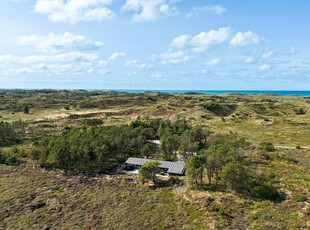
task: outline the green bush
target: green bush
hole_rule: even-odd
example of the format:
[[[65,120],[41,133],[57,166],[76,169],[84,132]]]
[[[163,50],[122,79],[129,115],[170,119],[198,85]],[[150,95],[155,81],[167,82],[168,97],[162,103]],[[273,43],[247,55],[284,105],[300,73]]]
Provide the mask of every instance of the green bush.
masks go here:
[[[34,149],[30,152],[30,158],[34,160],[39,160],[40,159],[41,151],[41,150],[36,148]]]
[[[11,154],[7,155],[9,154],[4,154],[4,153],[0,151],[0,164],[13,165],[18,165],[22,163],[18,158],[16,155]]]
[[[26,114],[29,114],[29,107],[26,103],[23,108],[23,112]]]
[[[8,156],[7,156],[4,163],[8,165],[18,165],[22,163],[18,158],[18,157],[14,155],[10,155]]]
[[[19,122],[9,123],[0,121],[0,147],[13,145],[21,142],[20,138],[21,134],[22,133],[16,131],[19,129],[23,129],[24,128],[23,125],[25,125],[21,122]]]
[[[144,165],[143,164],[139,170],[139,172],[138,177],[140,181],[144,182],[146,180],[150,180],[154,182],[154,184],[157,180],[157,178],[156,174],[160,172],[160,169],[158,168],[159,164],[159,162],[154,160],[146,162]]]
[[[5,157],[1,150],[0,151],[0,164],[4,164],[6,158]]]
[[[304,195],[300,193],[296,193],[294,196],[294,199],[298,202],[302,202],[307,201],[307,197]]]
[[[168,183],[170,186],[177,185],[181,185],[183,183],[181,179],[180,181],[180,178],[173,176],[171,176],[170,178],[169,176]]]
[[[99,119],[84,119],[83,122],[85,125],[91,126],[102,125],[103,123],[103,121]]]
[[[251,191],[251,194],[255,197],[260,199],[264,199],[274,201],[280,198],[280,195],[276,188],[274,186],[267,184],[260,184],[255,186],[254,186]]]
[[[217,116],[228,116],[234,112],[236,111],[237,105],[233,104],[220,104],[212,102],[203,105],[204,108],[213,113]]]
[[[246,193],[250,187],[252,182],[251,181],[252,174],[250,170],[240,163],[230,162],[223,167],[222,172],[222,176],[223,180],[231,189],[241,193]]]
[[[267,152],[271,152],[275,151],[275,149],[274,145],[270,142],[263,142],[259,144],[259,149],[262,151]]]
[[[298,109],[294,109],[294,110],[297,116],[298,115],[302,115],[306,114],[306,111],[302,108],[296,108]]]

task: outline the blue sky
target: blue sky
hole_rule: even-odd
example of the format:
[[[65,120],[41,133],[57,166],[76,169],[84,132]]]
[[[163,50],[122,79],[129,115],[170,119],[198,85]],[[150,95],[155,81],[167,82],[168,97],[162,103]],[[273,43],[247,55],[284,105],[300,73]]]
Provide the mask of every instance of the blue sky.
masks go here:
[[[243,0],[125,0],[0,0],[0,88],[111,89],[162,89],[209,90],[219,89],[288,90],[310,90],[310,0],[253,0],[249,1]]]

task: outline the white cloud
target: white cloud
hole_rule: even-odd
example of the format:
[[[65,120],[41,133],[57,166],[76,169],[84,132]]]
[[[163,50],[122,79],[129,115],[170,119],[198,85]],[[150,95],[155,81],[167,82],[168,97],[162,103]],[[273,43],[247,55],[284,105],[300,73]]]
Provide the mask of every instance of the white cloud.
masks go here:
[[[261,57],[262,59],[266,59],[270,58],[273,54],[274,52],[272,50],[268,49],[266,49],[262,55]]]
[[[254,63],[255,61],[256,60],[252,57],[248,57],[245,59],[245,63],[250,64],[250,63]]]
[[[95,71],[93,70],[95,69],[91,68],[86,71],[89,73],[93,73]]]
[[[101,60],[97,62],[98,66],[102,67],[106,67],[110,65],[111,63],[111,61],[107,60]]]
[[[119,57],[121,57],[125,55],[125,53],[123,52],[116,52],[112,54],[108,59],[108,60],[112,61],[118,58]]]
[[[102,67],[106,67],[105,68],[110,65],[113,64],[116,59],[120,57],[125,56],[125,53],[123,52],[114,52],[116,53],[112,53],[107,59],[98,60],[100,61],[97,62],[98,66]]]
[[[158,55],[153,55],[151,56],[151,60],[159,61],[163,64],[178,64],[183,63],[189,60],[189,56],[187,56],[185,52],[181,51],[178,51],[174,52],[168,51],[168,52]]]
[[[10,63],[18,61],[17,60],[16,56],[11,54],[7,54],[9,55],[0,55],[0,63],[3,64]]]
[[[82,73],[91,73],[95,72],[101,75],[106,75],[110,73],[106,68],[115,62],[116,59],[125,55],[126,54],[122,52],[118,52],[112,53],[107,59],[98,60],[98,56],[92,53],[72,52],[68,52],[70,53],[65,53],[49,55],[36,55],[19,57],[14,55],[4,55],[0,56],[0,64],[12,64],[12,65],[6,65],[8,70],[5,72],[8,74],[44,73],[49,74],[55,74],[68,73],[73,74]],[[15,68],[8,67],[16,64]]]
[[[28,1],[30,0],[8,0],[6,1],[17,3],[23,3]]]
[[[208,74],[208,70],[204,69],[203,69],[199,71],[199,74],[204,74],[202,75]]]
[[[161,5],[159,9],[160,11],[161,12],[167,14],[168,14],[170,9],[169,5],[165,4]]]
[[[165,77],[163,76],[165,75],[161,72],[152,72],[150,75],[151,78],[156,78],[154,79],[159,78]]]
[[[88,53],[74,52],[70,52],[68,53],[64,53],[52,55],[38,55],[26,56],[20,57],[12,55],[6,55],[0,56],[0,63],[15,63],[26,64],[44,62],[90,62],[94,61],[98,58],[96,54]]]
[[[206,13],[211,13],[216,15],[220,15],[227,11],[226,10],[223,6],[219,5],[204,5],[206,6],[196,7],[192,8],[188,14],[185,16],[188,18],[195,16],[199,16],[200,14],[205,12]]]
[[[207,64],[205,65],[214,66],[219,64],[221,60],[218,58],[214,58],[216,59],[213,59],[206,63]]]
[[[89,74],[94,72],[101,75],[106,75],[111,72],[106,68],[111,65],[115,62],[117,58],[124,56],[126,54],[123,52],[117,52],[113,53],[105,59],[99,59],[97,54],[93,53],[71,52],[66,53],[61,53],[46,55],[17,56],[11,54],[5,55],[0,56],[0,65],[6,69],[5,74],[28,74],[43,73],[48,75],[59,74],[77,74],[82,73]]]
[[[217,30],[211,30],[207,32],[202,32],[192,37],[193,36],[187,35],[182,35],[173,39],[172,44],[174,46],[180,48],[182,48],[186,46],[192,47],[192,51],[197,52],[202,52],[207,50],[214,46],[220,45],[221,44],[225,42],[228,38],[231,31],[230,27],[222,27],[224,28],[220,28]]]
[[[264,64],[262,65],[257,69],[262,70],[268,70],[272,67],[270,65]]]
[[[83,70],[80,66],[75,66],[71,64],[48,64],[38,63],[40,64],[31,65],[31,66],[15,68],[11,68],[7,70],[6,74],[10,75],[21,74],[29,74],[46,73],[50,75],[53,74],[53,75],[66,74],[80,74],[84,71]]]
[[[181,48],[187,45],[189,42],[191,38],[191,36],[185,34],[174,38],[172,42],[172,46],[179,48]]]
[[[172,4],[177,3],[173,1],[161,0],[126,0],[126,2],[122,7],[122,12],[129,11],[133,11],[134,13],[132,17],[132,21],[135,22],[139,22],[154,21],[158,20],[161,16],[170,16],[175,15],[178,13],[178,9]]]
[[[18,38],[19,43],[23,45],[32,45],[36,47],[38,51],[47,52],[69,51],[80,50],[92,50],[100,48],[104,44],[99,41],[93,41],[87,37],[82,35],[76,35],[68,32],[62,33],[64,34],[59,34],[49,33],[47,36],[34,34],[35,35],[23,36]]]
[[[73,24],[83,21],[100,21],[114,19],[115,15],[113,11],[106,6],[111,4],[112,0],[37,0],[34,10],[36,13],[46,14],[51,21],[56,22],[61,22]]]
[[[236,33],[234,37],[232,38],[230,42],[231,46],[236,47],[241,46],[245,46],[253,44],[259,44],[261,40],[261,38],[256,34],[250,31],[246,31],[248,32],[240,32]]]
[[[107,75],[111,74],[111,71],[110,71],[106,69],[101,69],[96,72],[100,75]]]
[[[140,69],[148,69],[152,68],[152,65],[144,63],[142,63],[135,59],[128,59],[127,61],[126,59],[125,66],[132,66],[136,67]]]
[[[230,27],[223,27],[225,28],[220,28],[217,30],[211,30],[208,32],[202,32],[192,38],[192,42],[193,46],[196,46],[193,49],[194,52],[202,52],[214,46],[219,45],[225,42],[228,38],[230,31]]]

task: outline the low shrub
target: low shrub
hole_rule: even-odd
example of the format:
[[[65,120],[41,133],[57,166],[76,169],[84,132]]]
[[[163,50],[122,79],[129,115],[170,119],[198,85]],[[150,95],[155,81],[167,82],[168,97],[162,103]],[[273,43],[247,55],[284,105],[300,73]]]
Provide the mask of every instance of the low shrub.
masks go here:
[[[172,176],[170,178],[169,176],[168,183],[168,184],[172,186],[175,185],[181,185],[183,183],[182,180],[181,181],[178,177]]]
[[[251,191],[252,196],[259,199],[264,199],[274,201],[279,199],[280,197],[280,195],[276,188],[274,186],[267,184],[261,184],[254,186]]]
[[[0,151],[0,164],[13,165],[18,165],[22,163],[18,158],[17,156],[12,154],[8,155],[9,154],[4,154],[4,153]]]
[[[294,109],[294,111],[296,114],[297,115],[302,115],[306,114],[306,111],[302,108],[296,108],[298,109]]]
[[[103,123],[103,121],[99,119],[84,119],[83,122],[85,125],[91,126],[102,125]]]
[[[294,200],[296,200],[298,202],[303,202],[307,200],[307,197],[304,195],[300,193],[296,193],[294,196]]]
[[[211,102],[204,105],[203,106],[205,109],[211,112],[217,116],[228,116],[234,112],[236,111],[237,105],[233,104],[220,104],[212,102]]]
[[[263,142],[259,144],[259,149],[262,151],[267,152],[271,152],[275,151],[275,149],[274,145],[270,142]]]

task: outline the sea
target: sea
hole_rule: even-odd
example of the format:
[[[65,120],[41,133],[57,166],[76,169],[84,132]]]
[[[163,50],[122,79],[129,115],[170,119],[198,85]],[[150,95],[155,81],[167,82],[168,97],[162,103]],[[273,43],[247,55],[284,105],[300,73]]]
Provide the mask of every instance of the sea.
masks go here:
[[[106,91],[104,92],[111,91],[121,92],[136,93],[154,92],[167,93],[188,94],[192,93],[201,94],[218,95],[222,95],[231,93],[240,94],[252,95],[267,94],[271,95],[290,96],[296,96],[309,97],[310,95],[310,90],[276,90],[191,90],[193,89],[185,90],[176,90],[144,89],[54,89],[57,90],[76,90],[97,91]],[[3,90],[51,90],[46,88],[44,89],[35,89],[31,88],[17,89],[1,89],[0,87],[0,91]]]
[[[140,93],[149,92],[173,93],[175,93],[181,94],[188,93],[207,94],[214,95],[222,95],[230,93],[241,94],[253,95],[266,94],[272,95],[289,96],[301,96],[305,97],[310,96],[310,90],[308,91],[296,91],[276,90],[144,90],[138,89],[140,90],[124,89],[120,89],[114,90],[113,88],[113,91],[126,92]],[[104,90],[101,91],[110,91],[112,90],[106,89]]]

